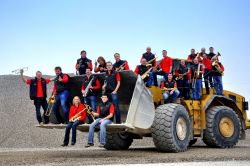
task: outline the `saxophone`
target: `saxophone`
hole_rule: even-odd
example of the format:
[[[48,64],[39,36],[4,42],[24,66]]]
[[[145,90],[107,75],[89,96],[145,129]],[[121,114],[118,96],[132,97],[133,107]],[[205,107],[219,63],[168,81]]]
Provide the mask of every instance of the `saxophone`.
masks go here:
[[[124,70],[126,63],[125,61],[124,63],[117,68],[116,69],[117,72],[122,71]]]
[[[80,119],[81,118],[81,114],[85,111],[90,114],[94,122],[95,120],[94,116],[92,112],[90,112],[91,108],[90,106],[85,104],[85,108],[72,117],[69,121],[72,122],[74,122]]]
[[[93,77],[88,84],[85,90],[84,89],[83,97],[86,97],[88,94],[90,90],[90,88],[94,79],[94,77]]]
[[[224,75],[224,74],[217,60],[216,60],[212,63],[212,67],[213,65],[219,73],[223,75]]]
[[[147,62],[146,64],[147,68],[148,66],[152,66],[152,64],[151,63],[158,58],[156,57],[152,59]]]
[[[143,75],[141,75],[142,80],[143,80],[147,77],[149,76],[149,72],[151,71],[153,67],[149,68]]]

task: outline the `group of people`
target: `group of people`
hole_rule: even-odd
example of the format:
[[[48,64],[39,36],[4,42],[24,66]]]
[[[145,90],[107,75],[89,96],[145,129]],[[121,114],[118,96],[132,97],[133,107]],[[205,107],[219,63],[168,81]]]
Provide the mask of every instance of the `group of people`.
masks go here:
[[[72,145],[76,144],[76,129],[78,125],[86,123],[90,124],[87,147],[93,146],[94,131],[96,126],[100,126],[100,147],[105,146],[106,130],[106,126],[115,120],[115,123],[121,123],[121,116],[119,106],[119,100],[118,91],[121,84],[121,80],[119,71],[130,70],[129,65],[127,60],[122,60],[119,53],[114,54],[115,64],[110,61],[106,61],[104,57],[100,56],[94,64],[94,68],[91,60],[87,58],[87,52],[84,50],[80,52],[81,57],[77,61],[75,66],[77,75],[83,75],[82,87],[81,89],[84,99],[84,103],[82,103],[78,95],[74,97],[72,106],[68,109],[69,87],[70,78],[68,74],[63,73],[61,67],[55,67],[56,78],[47,79],[43,78],[41,72],[37,70],[35,79],[26,79],[23,75],[23,71],[20,72],[24,82],[30,85],[30,97],[35,103],[37,121],[42,125],[42,117],[40,111],[41,106],[46,111],[48,107],[47,98],[47,84],[53,81],[54,85],[52,94],[55,98],[55,102],[53,106],[53,110],[57,119],[58,123],[64,123],[65,120],[67,124],[63,146],[67,146],[69,142],[69,136],[71,128],[72,130]],[[151,48],[147,47],[145,52],[142,56],[140,62],[142,64],[136,66],[134,73],[141,76],[147,87],[158,86],[158,75],[165,77],[160,86],[163,93],[164,102],[175,102],[178,97],[188,99],[199,100],[202,86],[202,78],[204,78],[207,95],[209,92],[209,86],[215,88],[217,95],[222,95],[223,90],[222,81],[222,77],[224,69],[223,65],[219,61],[218,54],[215,54],[212,47],[209,48],[209,54],[206,54],[205,48],[202,48],[200,53],[196,54],[194,49],[191,50],[191,53],[186,60],[181,60],[180,66],[176,69],[173,68],[173,59],[168,55],[166,50],[162,50],[162,59],[157,62],[156,56],[151,52]],[[104,81],[98,79],[98,77],[92,74],[93,68],[95,73],[101,72],[105,75]],[[101,102],[97,104],[97,95],[102,90]],[[61,117],[59,109],[60,105],[65,116],[66,120]],[[44,123],[49,123],[49,117],[44,116]],[[85,106],[90,106],[90,110]],[[187,63],[193,64],[188,66]],[[79,115],[76,119],[76,115]]]

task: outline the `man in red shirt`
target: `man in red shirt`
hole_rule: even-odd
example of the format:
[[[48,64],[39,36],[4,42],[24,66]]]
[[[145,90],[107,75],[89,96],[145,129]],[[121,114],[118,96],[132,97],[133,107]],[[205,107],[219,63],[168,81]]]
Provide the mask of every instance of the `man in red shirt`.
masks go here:
[[[161,75],[164,76],[165,81],[166,80],[168,80],[168,74],[172,72],[172,64],[173,66],[172,58],[167,55],[167,51],[165,50],[162,51],[163,58],[160,62],[158,66],[159,66],[160,70],[158,71],[153,72],[154,84],[156,86],[158,86],[157,75]]]
[[[113,65],[114,70],[118,71],[129,70],[129,66],[127,61],[125,60],[121,60],[120,55],[119,53],[115,53],[114,55],[115,61],[116,61]]]
[[[203,64],[205,68],[204,75],[204,79],[206,91],[206,94],[209,94],[209,90],[208,81],[209,83],[211,88],[213,87],[212,76],[213,75],[212,72],[212,64],[210,60],[205,53],[204,55],[203,53],[203,59],[202,64]]]
[[[34,100],[34,104],[36,109],[36,117],[39,124],[42,124],[42,119],[40,110],[42,106],[44,113],[46,112],[48,105],[46,98],[47,96],[47,84],[50,83],[50,79],[45,79],[42,77],[42,73],[39,71],[36,72],[36,77],[33,79],[26,79],[23,75],[23,70],[20,71],[20,72],[23,82],[29,85],[30,85],[30,99],[33,100]],[[44,122],[45,124],[49,122],[49,117],[46,116],[42,116],[44,117]]]
[[[107,62],[106,64],[107,68],[107,71],[105,75],[105,84],[103,85],[103,89],[107,94],[109,98],[109,100],[113,102],[115,107],[115,115],[116,123],[121,123],[121,118],[119,106],[119,100],[118,95],[117,93],[120,87],[121,82],[120,75],[119,73],[114,70],[111,62]]]
[[[107,125],[112,123],[113,122],[113,118],[115,113],[114,106],[111,102],[108,101],[108,98],[106,94],[103,94],[101,98],[102,101],[97,108],[97,113],[93,113],[95,117],[98,117],[90,126],[89,128],[88,141],[87,145],[85,146],[86,148],[92,146],[94,146],[94,134],[95,128],[96,126],[100,126],[100,140],[99,138],[100,143],[99,147],[104,147],[104,146],[106,143],[106,127]]]
[[[88,111],[83,111],[85,108],[84,104],[81,104],[80,99],[78,96],[75,96],[73,99],[73,104],[70,109],[69,118],[69,122],[66,128],[65,132],[64,143],[60,146],[68,146],[69,140],[69,136],[71,128],[72,128],[72,136],[71,145],[75,145],[76,141],[76,132],[77,126],[81,125],[79,124],[84,124],[86,122],[87,112]],[[73,121],[73,119],[72,118],[77,114],[81,114],[78,116],[80,116],[78,120]]]
[[[68,85],[69,81],[69,77],[68,74],[66,74],[62,73],[62,71],[61,67],[57,66],[59,67],[55,67],[56,78],[54,80],[55,84],[54,82],[53,96],[54,94],[56,97],[56,101],[53,107],[53,110],[55,114],[56,118],[59,124],[60,123],[64,123],[66,121],[67,124],[68,122],[68,118],[69,110],[67,104],[69,103],[67,103],[69,95],[69,89]],[[64,114],[65,121],[63,119],[60,114],[59,109],[59,107],[60,105]]]

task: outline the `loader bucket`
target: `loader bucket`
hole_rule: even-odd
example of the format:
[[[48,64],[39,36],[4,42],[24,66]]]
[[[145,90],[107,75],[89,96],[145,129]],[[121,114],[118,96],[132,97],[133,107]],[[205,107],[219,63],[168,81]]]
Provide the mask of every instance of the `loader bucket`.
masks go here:
[[[152,124],[154,119],[155,109],[153,99],[151,93],[148,89],[144,84],[144,81],[140,78],[142,77],[138,76],[131,101],[128,112],[128,115],[126,120],[126,124],[134,128],[144,129],[148,129],[150,128]]]
[[[121,77],[121,85],[118,92],[119,100],[119,105],[121,114],[121,118],[123,125],[119,127],[126,126],[132,129],[134,128],[139,129],[149,129],[153,123],[154,115],[154,110],[155,110],[153,101],[151,93],[145,86],[143,81],[140,76],[138,78],[133,71],[123,71],[119,72]],[[69,93],[70,91],[69,103],[71,104],[74,96],[79,96],[82,100],[81,88],[82,84],[83,76],[74,76],[70,78]],[[97,76],[100,82],[104,82],[105,77],[104,74],[93,74]],[[51,123],[58,124],[54,116],[54,111],[50,117]],[[100,102],[101,90],[98,95],[98,102]],[[87,131],[88,126],[84,125]],[[47,128],[49,126],[43,126],[43,128]],[[54,128],[53,126],[50,127]]]

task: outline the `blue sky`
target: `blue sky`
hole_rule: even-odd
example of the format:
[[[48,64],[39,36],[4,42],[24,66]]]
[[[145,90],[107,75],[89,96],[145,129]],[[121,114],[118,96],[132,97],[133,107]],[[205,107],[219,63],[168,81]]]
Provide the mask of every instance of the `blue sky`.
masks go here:
[[[90,59],[95,60],[98,56],[102,55],[108,60],[113,60],[113,53],[118,52],[122,55],[122,59],[127,59],[133,71],[135,67],[139,62],[139,58],[147,46],[152,46],[152,52],[158,54],[159,59],[161,56],[161,49],[167,49],[170,56],[178,58],[186,58],[192,47],[199,51],[202,46],[207,48],[212,46],[222,54],[221,60],[225,67],[225,75],[223,78],[225,89],[227,89],[238,92],[250,99],[250,90],[248,86],[250,82],[248,71],[249,71],[250,22],[250,1],[246,0],[143,0],[113,0],[100,1],[94,0],[90,1],[76,0],[0,0],[0,55],[1,59],[0,64],[1,67],[0,74],[11,74],[11,71],[22,66],[28,66],[29,70],[26,74],[32,76],[36,70],[40,70],[45,74],[53,74],[53,68],[58,65],[62,67],[64,72],[70,73],[75,72],[74,66],[81,50],[85,49]]]

